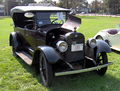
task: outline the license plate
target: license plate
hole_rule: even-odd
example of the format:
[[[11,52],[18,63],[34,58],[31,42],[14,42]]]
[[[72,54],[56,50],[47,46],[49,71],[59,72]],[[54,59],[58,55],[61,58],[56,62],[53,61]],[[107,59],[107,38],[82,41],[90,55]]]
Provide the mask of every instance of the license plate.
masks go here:
[[[71,51],[73,52],[78,51],[82,51],[83,49],[83,44],[72,44],[71,47]]]

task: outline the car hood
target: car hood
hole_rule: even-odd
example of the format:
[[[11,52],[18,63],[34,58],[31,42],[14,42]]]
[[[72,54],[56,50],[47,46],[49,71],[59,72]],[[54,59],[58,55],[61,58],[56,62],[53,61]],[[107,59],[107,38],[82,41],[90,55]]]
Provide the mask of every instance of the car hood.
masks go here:
[[[79,28],[81,23],[81,19],[77,17],[70,15],[69,16],[67,20],[61,27],[62,28],[63,28],[74,31],[75,30]]]

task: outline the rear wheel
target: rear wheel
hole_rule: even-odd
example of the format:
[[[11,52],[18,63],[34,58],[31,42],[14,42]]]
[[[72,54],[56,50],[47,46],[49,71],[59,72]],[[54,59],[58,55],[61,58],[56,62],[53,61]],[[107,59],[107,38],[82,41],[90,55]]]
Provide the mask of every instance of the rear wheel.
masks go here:
[[[12,38],[12,48],[13,56],[17,57],[16,50],[17,52],[18,46],[17,48],[17,44]]]
[[[52,65],[48,63],[48,62],[44,54],[44,53],[41,52],[40,54],[39,61],[39,67],[40,73],[42,80],[44,86],[51,86],[53,78],[53,76]]]
[[[103,40],[110,46],[111,46],[109,40],[106,39],[105,41],[102,36],[101,37],[100,35],[96,37],[96,39]]]
[[[100,52],[97,58],[97,64],[100,65],[107,64],[108,62],[107,54],[104,52],[101,53]],[[105,68],[98,69],[97,72],[98,75],[102,76],[106,73],[107,69],[107,67],[103,67]]]
[[[105,39],[101,38],[103,37],[99,35],[99,36],[96,37],[96,39],[103,40]]]

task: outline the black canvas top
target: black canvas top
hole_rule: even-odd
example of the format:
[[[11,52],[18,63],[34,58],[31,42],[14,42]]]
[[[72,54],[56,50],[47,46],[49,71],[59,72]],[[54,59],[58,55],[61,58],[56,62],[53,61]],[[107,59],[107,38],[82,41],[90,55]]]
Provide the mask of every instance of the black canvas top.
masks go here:
[[[63,8],[52,6],[17,6],[11,9],[11,15],[15,14],[13,13],[19,13],[26,12],[29,11],[27,12],[32,11],[71,11],[68,9]]]

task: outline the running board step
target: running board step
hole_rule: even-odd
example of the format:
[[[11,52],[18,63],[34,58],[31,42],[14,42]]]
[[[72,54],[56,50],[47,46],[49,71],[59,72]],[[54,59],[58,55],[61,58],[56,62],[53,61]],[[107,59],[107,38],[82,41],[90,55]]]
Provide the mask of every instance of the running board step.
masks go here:
[[[19,57],[29,65],[32,65],[32,57],[30,55],[23,51],[19,51],[21,52],[15,52]]]
[[[87,72],[99,69],[106,67],[113,64],[114,63],[110,62],[109,63],[102,65],[101,65],[94,67],[88,68],[77,70],[72,71],[60,72],[55,73],[55,76],[60,76],[67,75],[76,74],[80,73]]]
[[[120,48],[111,47],[112,50],[120,52]]]

